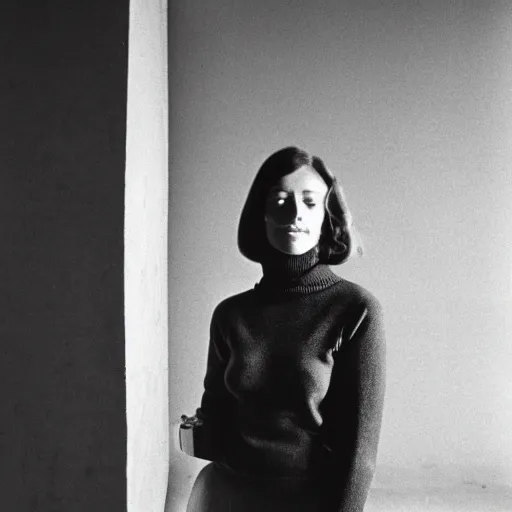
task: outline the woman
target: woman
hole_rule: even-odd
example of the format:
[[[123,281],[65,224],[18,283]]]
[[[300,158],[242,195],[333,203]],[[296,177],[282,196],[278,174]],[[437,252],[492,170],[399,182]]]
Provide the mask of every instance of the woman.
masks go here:
[[[270,156],[261,167],[253,183],[241,215],[238,234],[239,249],[244,256],[262,265],[263,277],[255,288],[222,301],[213,312],[204,394],[196,416],[204,423],[198,430],[200,445],[198,456],[214,461],[203,469],[197,478],[188,503],[187,512],[312,511],[362,511],[373,476],[383,409],[385,382],[385,345],[380,304],[367,290],[336,275],[328,265],[344,263],[355,250],[350,214],[338,183],[321,159],[294,147],[287,147]]]

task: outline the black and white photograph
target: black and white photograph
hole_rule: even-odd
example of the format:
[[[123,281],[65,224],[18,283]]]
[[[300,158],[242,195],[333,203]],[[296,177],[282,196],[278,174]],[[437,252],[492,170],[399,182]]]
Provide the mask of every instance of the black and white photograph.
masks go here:
[[[0,425],[1,511],[22,512],[512,512],[512,3],[506,0],[151,0],[27,1],[5,0],[0,8],[0,210],[1,390]]]

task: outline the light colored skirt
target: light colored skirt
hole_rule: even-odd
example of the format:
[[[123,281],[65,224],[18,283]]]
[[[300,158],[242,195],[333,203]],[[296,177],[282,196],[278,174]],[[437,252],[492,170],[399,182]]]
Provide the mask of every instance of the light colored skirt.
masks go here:
[[[282,479],[250,478],[241,476],[229,469],[217,463],[210,463],[202,469],[195,481],[187,507],[187,512],[284,512],[288,511],[299,512],[328,512],[336,509],[328,506],[328,497],[326,493],[326,487],[319,482],[314,482],[304,479]]]

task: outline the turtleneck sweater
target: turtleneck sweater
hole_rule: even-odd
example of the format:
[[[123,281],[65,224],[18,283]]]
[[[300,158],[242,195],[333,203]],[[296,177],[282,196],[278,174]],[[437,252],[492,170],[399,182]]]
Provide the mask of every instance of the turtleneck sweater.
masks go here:
[[[320,481],[331,498],[331,511],[362,511],[373,477],[382,415],[385,383],[385,344],[380,303],[366,289],[335,274],[329,266],[319,262],[317,247],[301,256],[290,256],[279,253],[271,254],[262,262],[263,278],[254,288],[223,300],[214,310],[210,327],[210,340],[202,401],[196,415],[204,421],[198,456],[218,463],[239,475],[271,482],[277,486],[300,485],[305,481]]]
[[[314,247],[303,255],[291,256],[271,248],[267,249],[267,255],[262,264],[263,273],[263,277],[260,282],[256,286],[260,291],[264,291],[268,294],[272,293],[277,294],[289,293],[298,294],[306,294],[319,291],[342,280],[327,265],[319,263],[318,247]]]

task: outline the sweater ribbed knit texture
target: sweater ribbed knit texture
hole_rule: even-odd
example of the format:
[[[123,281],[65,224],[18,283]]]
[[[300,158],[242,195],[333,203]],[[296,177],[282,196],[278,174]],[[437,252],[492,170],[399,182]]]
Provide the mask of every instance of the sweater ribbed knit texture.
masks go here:
[[[262,263],[263,277],[255,288],[222,301],[216,308],[212,317],[205,389],[198,415],[204,420],[205,444],[204,458],[217,461],[240,475],[274,482],[284,489],[293,481],[318,480],[332,498],[332,511],[362,511],[373,476],[383,407],[385,348],[381,309],[377,300],[363,288],[339,277],[328,266],[318,262],[317,248],[301,256],[288,256],[277,252]]]

